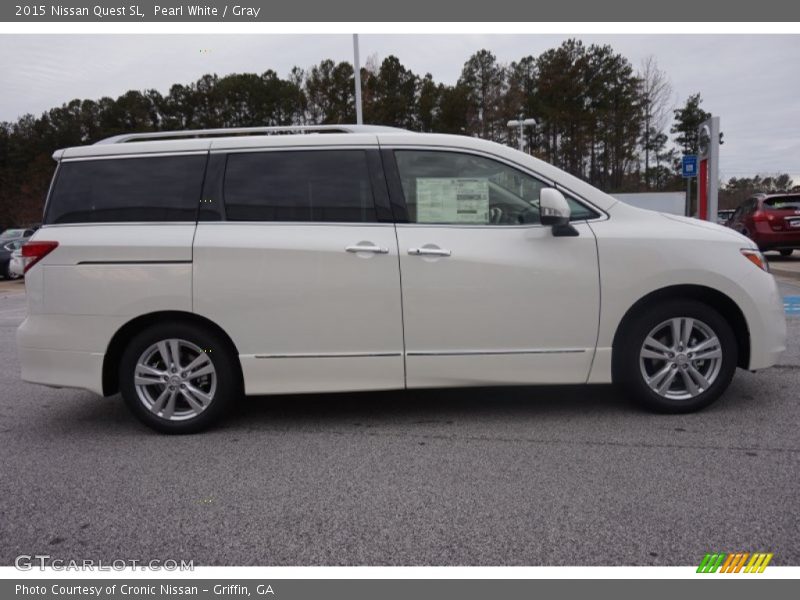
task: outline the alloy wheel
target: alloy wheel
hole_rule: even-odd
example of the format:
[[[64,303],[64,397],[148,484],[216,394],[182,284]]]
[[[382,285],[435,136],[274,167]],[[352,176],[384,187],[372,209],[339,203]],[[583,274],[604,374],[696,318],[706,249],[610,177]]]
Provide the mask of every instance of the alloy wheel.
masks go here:
[[[140,356],[136,363],[134,377],[134,386],[139,399],[150,412],[162,419],[173,421],[182,421],[196,417],[206,409],[213,402],[217,387],[217,373],[214,365],[207,353],[197,345],[185,340],[173,338],[159,341],[147,348]]]
[[[686,317],[676,317],[664,321],[652,329],[645,339],[639,353],[640,370],[645,382],[651,390],[660,396],[674,400],[686,400],[694,398],[709,389],[720,374],[723,354],[721,343],[716,333],[705,323],[697,319]]]

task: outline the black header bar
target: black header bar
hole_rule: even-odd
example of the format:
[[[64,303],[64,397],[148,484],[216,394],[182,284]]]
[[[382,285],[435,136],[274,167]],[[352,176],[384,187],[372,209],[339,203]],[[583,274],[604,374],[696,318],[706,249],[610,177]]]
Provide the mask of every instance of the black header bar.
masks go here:
[[[396,1],[356,0],[305,0],[301,3],[282,0],[244,0],[238,3],[225,0],[204,0],[196,3],[172,0],[142,0],[107,2],[94,2],[82,0],[66,0],[47,2],[0,3],[0,21],[9,22],[264,22],[391,22],[395,21],[428,22],[729,22],[782,22],[800,21],[800,3],[781,0],[702,2],[695,0],[670,0],[659,2],[644,2],[640,0],[569,0],[558,2],[547,1],[493,0],[410,0]]]

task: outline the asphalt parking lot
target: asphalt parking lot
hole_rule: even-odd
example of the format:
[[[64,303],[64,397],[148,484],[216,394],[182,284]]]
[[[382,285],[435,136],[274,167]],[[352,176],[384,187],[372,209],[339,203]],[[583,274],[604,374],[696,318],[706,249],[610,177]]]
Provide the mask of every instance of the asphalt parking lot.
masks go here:
[[[800,467],[800,317],[789,317],[790,347],[777,367],[755,374],[739,371],[725,397],[702,413],[682,416],[651,415],[632,406],[611,387],[486,389],[262,398],[247,399],[225,426],[197,436],[160,437],[130,417],[119,397],[104,400],[85,392],[40,387],[20,382],[13,333],[24,316],[23,284],[7,281],[0,288],[0,564],[11,565],[18,554],[47,554],[60,559],[193,559],[197,565],[696,565],[707,551],[774,551],[773,565],[800,564],[800,527],[797,515]],[[800,283],[783,282],[784,294],[800,296]]]

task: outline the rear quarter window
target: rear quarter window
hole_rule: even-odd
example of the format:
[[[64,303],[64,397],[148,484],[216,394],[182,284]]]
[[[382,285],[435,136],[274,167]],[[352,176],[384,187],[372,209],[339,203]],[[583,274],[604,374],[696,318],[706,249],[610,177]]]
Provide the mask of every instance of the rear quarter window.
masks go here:
[[[45,218],[45,224],[82,223],[195,221],[201,193],[206,159],[204,155],[122,158],[63,162],[60,167],[48,203]]]

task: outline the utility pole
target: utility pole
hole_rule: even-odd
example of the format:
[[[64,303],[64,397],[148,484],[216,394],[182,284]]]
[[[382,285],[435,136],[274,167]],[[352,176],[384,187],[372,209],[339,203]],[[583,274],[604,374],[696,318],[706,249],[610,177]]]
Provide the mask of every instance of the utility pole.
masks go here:
[[[361,93],[361,78],[360,69],[359,46],[358,34],[353,34],[354,62],[355,97],[356,111],[356,122],[359,126],[363,124],[362,100]]]

